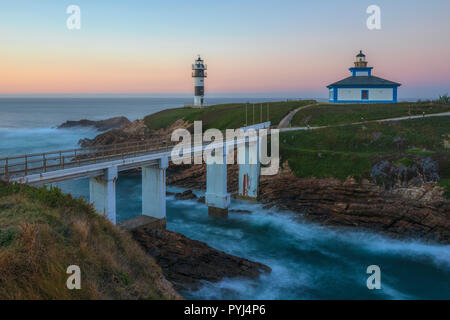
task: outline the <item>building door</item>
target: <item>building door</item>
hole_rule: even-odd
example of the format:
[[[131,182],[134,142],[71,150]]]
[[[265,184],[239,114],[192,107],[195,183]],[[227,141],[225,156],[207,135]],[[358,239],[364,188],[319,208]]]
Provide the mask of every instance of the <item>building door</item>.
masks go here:
[[[362,90],[362,100],[368,100],[369,96],[369,94],[368,90]]]

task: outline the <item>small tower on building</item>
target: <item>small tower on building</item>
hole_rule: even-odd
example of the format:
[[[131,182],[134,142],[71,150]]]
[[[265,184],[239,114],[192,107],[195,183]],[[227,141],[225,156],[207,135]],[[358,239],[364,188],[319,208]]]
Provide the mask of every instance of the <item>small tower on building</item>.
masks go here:
[[[207,71],[207,66],[204,62],[199,55],[192,66],[192,76],[194,79],[195,92],[194,95],[194,106],[201,107],[205,106],[204,105],[204,96],[205,92],[204,87],[204,80],[207,76],[206,69]]]

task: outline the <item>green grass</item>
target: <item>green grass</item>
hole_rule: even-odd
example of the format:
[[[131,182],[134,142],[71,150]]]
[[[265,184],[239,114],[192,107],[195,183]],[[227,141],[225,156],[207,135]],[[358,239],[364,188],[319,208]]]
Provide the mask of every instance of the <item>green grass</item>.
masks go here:
[[[418,103],[398,103],[396,104],[322,104],[297,112],[291,122],[292,126],[304,126],[308,125],[313,126],[339,125],[371,120],[375,120],[412,115],[422,115],[425,111],[425,114],[446,112],[450,111],[450,104]]]
[[[60,299],[163,299],[175,297],[174,292],[167,289],[167,282],[162,280],[162,271],[153,259],[144,252],[137,243],[132,240],[130,235],[114,226],[103,216],[96,213],[93,208],[84,201],[64,194],[58,189],[36,188],[14,184],[7,184],[0,182],[0,300],[17,299],[33,300],[38,299],[54,300]],[[77,265],[81,268],[82,283],[81,290],[68,290],[66,286],[68,275],[66,271],[69,265]]]
[[[370,172],[373,165],[382,159],[388,159],[398,166],[411,166],[419,157],[430,156],[439,162],[440,174],[443,180],[450,178],[450,151],[444,147],[444,139],[450,131],[450,122],[448,117],[431,118],[419,119],[388,123],[370,123],[362,125],[352,125],[326,128],[316,130],[284,132],[280,134],[280,152],[282,161],[288,161],[295,174],[300,177],[314,177],[318,178],[333,177],[343,180],[350,176],[357,179],[370,178]]]
[[[144,119],[146,125],[152,130],[157,130],[162,128],[166,128],[179,119],[183,119],[191,123],[195,121],[202,121],[204,130],[211,128],[216,128],[221,130],[241,127],[246,125],[246,117],[247,119],[247,125],[263,122],[270,120],[273,125],[278,125],[282,118],[292,110],[308,104],[315,103],[315,101],[309,100],[302,100],[298,101],[276,102],[257,104],[247,104],[247,112],[245,103],[235,104],[229,104],[217,105],[199,109],[187,107],[183,108],[169,109],[147,116]]]

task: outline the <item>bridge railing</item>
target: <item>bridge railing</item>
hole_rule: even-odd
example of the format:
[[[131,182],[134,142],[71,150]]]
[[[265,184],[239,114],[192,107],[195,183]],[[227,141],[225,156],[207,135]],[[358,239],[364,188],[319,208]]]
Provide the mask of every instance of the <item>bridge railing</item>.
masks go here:
[[[165,151],[179,143],[171,141],[171,136],[164,135],[154,136],[151,141],[147,140],[132,142],[126,142],[112,145],[96,146],[65,150],[61,150],[42,153],[38,153],[19,155],[0,159],[0,179],[7,180],[11,178],[22,177],[34,174],[39,174],[48,172],[110,161],[117,160]],[[200,141],[203,146],[202,138],[203,134],[192,135],[192,143],[196,146],[196,141]],[[271,125],[269,122],[243,128],[245,130],[261,127],[267,127]],[[222,131],[224,137],[226,131]]]
[[[11,177],[18,177],[75,167],[85,166],[85,165],[134,157],[145,154],[167,150],[175,144],[170,141],[169,137],[162,136],[156,141],[141,141],[129,143],[121,143],[112,145],[98,146],[40,153],[28,154],[8,157],[0,159],[0,178],[7,180]]]

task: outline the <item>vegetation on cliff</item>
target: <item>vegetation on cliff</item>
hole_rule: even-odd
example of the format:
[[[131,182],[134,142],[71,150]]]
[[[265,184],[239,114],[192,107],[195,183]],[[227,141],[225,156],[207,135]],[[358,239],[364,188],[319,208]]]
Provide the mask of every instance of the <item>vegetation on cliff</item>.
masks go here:
[[[388,160],[393,166],[402,167],[409,167],[422,161],[428,157],[438,164],[439,178],[441,185],[449,190],[450,166],[450,153],[448,147],[450,124],[448,117],[435,117],[383,123],[372,123],[325,128],[316,130],[285,132],[280,135],[281,146],[280,150],[283,161],[287,160],[291,168],[297,176],[305,178],[309,177],[324,178],[333,177],[344,180],[348,177],[353,177],[359,180],[365,178],[370,179],[373,166],[383,160]]]
[[[159,112],[148,116],[144,118],[145,124],[152,130],[164,129],[168,127],[176,121],[182,119],[192,123],[197,120],[203,122],[203,129],[214,128],[222,130],[229,128],[238,128],[246,125],[246,112],[247,114],[247,124],[259,123],[261,119],[264,121],[270,120],[273,125],[278,125],[282,118],[291,111],[305,105],[316,102],[312,100],[294,100],[290,101],[282,102],[258,103],[254,104],[248,103],[246,108],[246,103],[216,105],[205,108],[193,108],[189,107],[170,109]]]
[[[104,217],[97,214],[85,201],[62,194],[60,190],[55,188],[48,189],[0,183],[0,299],[169,299],[179,297],[170,284],[163,276],[160,267],[132,240],[130,235],[116,228]],[[81,290],[69,290],[65,284],[69,276],[66,272],[69,265],[78,265],[81,271]]]

